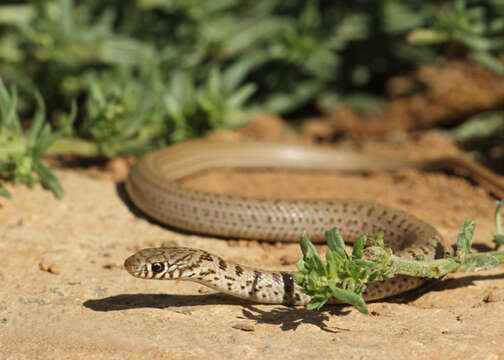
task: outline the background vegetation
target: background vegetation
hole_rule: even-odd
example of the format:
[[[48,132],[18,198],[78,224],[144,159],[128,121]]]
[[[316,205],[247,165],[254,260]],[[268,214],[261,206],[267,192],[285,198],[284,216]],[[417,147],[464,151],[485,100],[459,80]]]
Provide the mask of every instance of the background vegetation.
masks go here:
[[[344,105],[363,111],[379,109],[385,80],[412,71],[419,62],[438,62],[445,58],[464,58],[479,62],[500,75],[504,75],[504,67],[499,57],[504,48],[504,0],[469,1],[459,0],[433,1],[367,0],[345,1],[217,0],[207,1],[185,0],[56,0],[4,1],[0,5],[0,168],[4,177],[33,184],[35,174],[58,195],[57,181],[39,159],[45,151],[111,156],[128,153],[136,154],[177,141],[201,135],[210,129],[237,127],[246,122],[251,113],[258,111],[293,116],[322,112]]]

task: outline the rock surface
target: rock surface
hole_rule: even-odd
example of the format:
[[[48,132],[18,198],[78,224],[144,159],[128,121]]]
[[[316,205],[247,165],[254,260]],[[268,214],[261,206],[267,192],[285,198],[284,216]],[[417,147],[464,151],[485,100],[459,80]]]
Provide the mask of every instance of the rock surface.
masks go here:
[[[325,307],[320,311],[309,311],[302,308],[253,304],[222,295],[190,282],[147,281],[133,278],[122,269],[123,260],[139,248],[172,244],[202,248],[225,258],[250,265],[288,270],[294,269],[294,265],[283,266],[281,258],[301,256],[297,244],[269,244],[239,240],[230,241],[188,234],[150,222],[128,208],[120,188],[109,182],[66,170],[58,172],[67,195],[61,202],[42,189],[12,188],[13,200],[0,199],[0,359],[64,358],[109,359],[332,359],[337,358],[354,359],[443,358],[496,359],[504,357],[504,326],[501,320],[504,309],[504,277],[502,267],[477,273],[451,275],[425,291],[369,304],[370,316],[366,316],[349,307]],[[334,174],[251,173],[217,171],[197,176],[186,182],[187,186],[218,191],[237,192],[266,196],[283,191],[282,196],[294,196],[300,192],[308,196],[370,199],[408,211],[437,227],[448,243],[453,243],[463,217],[475,218],[477,222],[475,242],[479,251],[491,247],[495,201],[483,190],[459,178],[438,174],[405,170],[395,173],[372,173],[365,176]]]

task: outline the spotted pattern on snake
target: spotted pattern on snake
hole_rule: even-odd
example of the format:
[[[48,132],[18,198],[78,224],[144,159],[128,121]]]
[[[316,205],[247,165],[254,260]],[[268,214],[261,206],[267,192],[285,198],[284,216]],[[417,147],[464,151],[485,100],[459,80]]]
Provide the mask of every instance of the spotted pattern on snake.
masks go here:
[[[351,242],[364,233],[373,236],[384,231],[386,245],[392,248],[394,254],[407,258],[419,256],[429,259],[441,257],[443,253],[442,237],[435,228],[408,213],[371,202],[356,200],[314,200],[260,199],[218,194],[188,189],[177,183],[181,178],[206,169],[224,167],[269,167],[278,168],[329,169],[390,168],[390,163],[382,159],[364,159],[353,153],[342,159],[340,152],[302,146],[250,143],[209,143],[205,141],[192,141],[148,154],[134,166],[126,184],[128,194],[136,206],[152,217],[166,224],[193,232],[228,237],[255,239],[270,241],[298,241],[300,235],[304,234],[314,242],[323,242],[326,229],[337,227],[345,240]],[[134,276],[147,279],[177,279],[194,281],[231,295],[256,302],[301,305],[309,302],[310,297],[298,291],[293,281],[292,273],[260,270],[228,262],[221,258],[201,250],[179,247],[167,247],[155,249],[144,249],[125,260],[125,268]],[[417,287],[424,283],[423,279],[404,276],[397,276],[387,280],[368,284],[364,294],[366,301],[388,297]]]

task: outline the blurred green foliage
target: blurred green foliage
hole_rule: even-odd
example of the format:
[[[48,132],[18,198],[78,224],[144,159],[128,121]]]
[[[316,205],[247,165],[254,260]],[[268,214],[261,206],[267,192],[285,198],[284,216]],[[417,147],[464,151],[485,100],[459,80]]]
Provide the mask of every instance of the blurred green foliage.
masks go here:
[[[10,89],[14,85],[19,94],[18,110],[22,118],[30,117],[36,108],[33,93],[39,91],[44,100],[48,117],[56,125],[61,113],[69,112],[75,103],[76,122],[60,132],[63,137],[88,141],[93,144],[97,154],[109,156],[126,153],[139,153],[173,142],[200,135],[213,128],[231,128],[244,124],[252,112],[261,111],[291,115],[303,109],[322,110],[348,103],[352,108],[375,112],[380,108],[380,97],[386,78],[413,70],[417,62],[435,62],[444,57],[470,58],[483,64],[499,74],[504,74],[504,67],[499,57],[504,47],[504,0],[448,0],[430,1],[370,0],[343,1],[217,0],[207,1],[185,0],[5,0],[0,3],[0,76]]]
[[[78,99],[79,120],[73,136],[97,142],[99,151],[109,156],[134,150],[140,150],[199,135],[212,128],[233,127],[244,123],[252,110],[280,113],[291,113],[330,94],[337,105],[346,101],[353,107],[376,107],[376,99],[359,93],[381,93],[384,79],[412,69],[418,61],[435,61],[441,56],[469,57],[490,67],[496,72],[504,74],[504,67],[497,57],[504,47],[504,1],[405,1],[392,0],[347,2],[343,1],[215,0],[208,2],[189,0],[111,0],[107,1],[33,0],[29,1],[3,1],[0,7],[0,76],[9,85],[16,85],[20,90],[22,110],[29,111],[34,104],[25,95],[38,89],[45,100],[49,114],[70,108],[72,99]]]

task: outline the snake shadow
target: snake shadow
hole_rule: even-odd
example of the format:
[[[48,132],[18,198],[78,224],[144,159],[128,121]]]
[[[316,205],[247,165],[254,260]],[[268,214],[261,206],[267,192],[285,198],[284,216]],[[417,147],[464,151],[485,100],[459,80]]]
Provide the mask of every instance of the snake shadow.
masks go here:
[[[324,331],[336,333],[347,329],[339,329],[329,328],[325,323],[332,316],[343,316],[349,314],[349,310],[345,311],[341,308],[346,305],[327,306],[320,310],[316,311],[308,310],[302,307],[292,307],[281,305],[275,305],[273,309],[269,311],[260,310],[250,302],[220,293],[205,295],[181,295],[159,294],[125,294],[107,297],[100,299],[92,299],[84,301],[83,306],[94,311],[102,312],[115,311],[120,311],[143,308],[150,308],[163,309],[184,308],[186,311],[189,307],[219,305],[236,305],[243,306],[241,319],[246,319],[251,320],[258,324],[267,324],[280,326],[283,331],[295,330],[301,324],[311,324],[318,327]]]
[[[101,312],[116,311],[144,308],[155,308],[159,309],[183,307],[215,305],[243,305],[247,302],[237,298],[231,297],[221,293],[217,293],[206,295],[182,295],[160,294],[124,294],[98,299],[92,299],[84,301],[83,306],[92,310]]]

